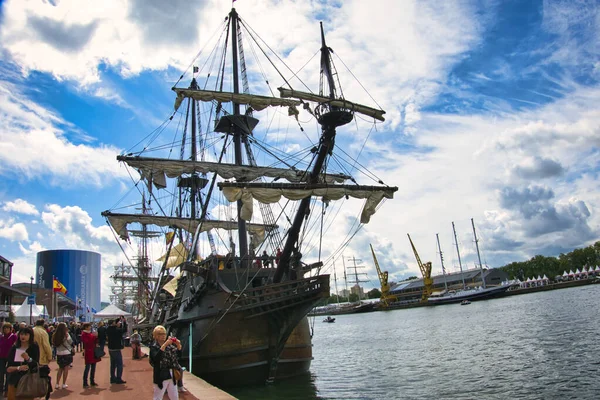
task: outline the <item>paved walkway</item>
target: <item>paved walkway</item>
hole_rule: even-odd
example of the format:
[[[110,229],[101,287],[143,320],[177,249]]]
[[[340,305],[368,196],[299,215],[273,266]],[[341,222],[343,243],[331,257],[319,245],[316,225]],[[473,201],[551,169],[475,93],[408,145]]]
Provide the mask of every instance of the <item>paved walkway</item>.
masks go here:
[[[97,364],[95,378],[98,387],[83,389],[83,374],[85,363],[81,352],[75,353],[73,367],[69,372],[67,381],[68,389],[53,389],[50,399],[66,398],[70,399],[103,400],[147,400],[153,398],[152,369],[147,358],[133,361],[130,348],[126,348],[122,351],[124,362],[123,380],[127,382],[126,384],[110,384],[110,362],[108,354]],[[230,400],[235,398],[223,391],[194,376],[186,371],[184,375],[184,386],[189,390],[179,394],[179,398],[183,400],[213,399],[218,400]],[[57,364],[53,361],[50,365],[53,386],[56,385]],[[164,399],[169,399],[165,394]]]

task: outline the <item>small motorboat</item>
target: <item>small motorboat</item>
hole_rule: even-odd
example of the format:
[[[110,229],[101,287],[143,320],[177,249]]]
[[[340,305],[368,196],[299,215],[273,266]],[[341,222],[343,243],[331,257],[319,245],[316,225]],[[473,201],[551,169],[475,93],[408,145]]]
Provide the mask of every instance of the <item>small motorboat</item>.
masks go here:
[[[459,304],[463,305],[467,305],[471,304],[471,301],[464,299],[466,300],[461,300],[463,301]]]
[[[333,318],[330,316],[329,316],[323,320],[323,322],[330,323],[331,323],[335,322],[335,318]]]

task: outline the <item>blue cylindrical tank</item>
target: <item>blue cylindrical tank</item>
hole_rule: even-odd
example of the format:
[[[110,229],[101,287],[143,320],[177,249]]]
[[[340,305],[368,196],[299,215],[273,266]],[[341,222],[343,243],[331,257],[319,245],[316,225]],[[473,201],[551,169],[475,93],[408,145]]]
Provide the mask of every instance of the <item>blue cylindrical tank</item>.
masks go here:
[[[78,311],[77,315],[85,315],[87,321],[91,320],[93,309],[100,312],[101,294],[101,255],[95,252],[79,250],[45,250],[37,253],[36,272],[36,281],[39,286],[49,289],[53,288],[53,276],[68,289],[66,296],[79,303],[81,307]]]

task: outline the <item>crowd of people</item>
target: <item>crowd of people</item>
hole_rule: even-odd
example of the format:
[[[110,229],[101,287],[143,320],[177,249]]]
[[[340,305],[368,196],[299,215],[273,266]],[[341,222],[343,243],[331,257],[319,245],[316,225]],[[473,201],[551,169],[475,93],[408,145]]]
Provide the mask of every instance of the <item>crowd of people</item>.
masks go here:
[[[69,371],[73,368],[74,356],[81,351],[85,361],[85,369],[76,372],[82,380],[84,389],[98,386],[96,379],[96,364],[101,361],[107,349],[110,362],[110,384],[126,384],[123,378],[123,360],[124,338],[128,332],[127,322],[123,316],[106,322],[102,321],[96,324],[88,323],[64,322],[48,323],[42,319],[37,321],[33,327],[24,322],[13,324],[9,322],[1,323],[0,346],[0,383],[3,396],[9,400],[16,400],[19,381],[30,372],[39,372],[39,376],[48,380],[46,400],[52,391],[68,389]],[[186,391],[183,385],[182,376],[183,368],[179,365],[178,358],[182,346],[176,338],[167,338],[165,327],[157,326],[153,333],[154,342],[151,344],[149,361],[153,368],[154,398],[161,399],[166,392],[171,400],[178,400],[178,392]],[[141,359],[149,356],[141,351],[142,336],[135,329],[130,338],[133,359]],[[51,374],[50,363],[56,361],[56,375]]]

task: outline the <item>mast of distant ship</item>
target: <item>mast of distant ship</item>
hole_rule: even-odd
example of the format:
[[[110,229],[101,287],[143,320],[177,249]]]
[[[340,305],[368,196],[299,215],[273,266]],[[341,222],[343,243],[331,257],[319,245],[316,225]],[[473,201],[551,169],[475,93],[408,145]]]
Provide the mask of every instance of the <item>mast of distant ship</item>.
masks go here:
[[[442,270],[444,278],[444,284],[446,292],[448,290],[447,279],[444,263],[443,258],[443,256],[439,239],[439,234],[436,233],[436,237],[439,251]]]
[[[322,129],[322,134],[319,145],[315,162],[311,173],[307,183],[312,184],[318,183],[318,178],[324,165],[327,156],[333,149],[336,132],[336,128],[352,121],[353,114],[346,110],[341,110],[336,107],[329,106],[325,113],[321,115],[318,121]],[[304,220],[310,211],[309,207],[311,201],[311,197],[307,197],[301,200],[291,227],[288,232],[288,236],[283,249],[279,264],[273,278],[274,283],[281,282],[284,275],[289,274],[292,252],[296,252],[295,263],[295,268],[299,268],[299,250],[296,246],[299,237],[299,233]],[[326,45],[322,22],[321,24],[321,35],[322,39],[321,56],[321,73],[327,80],[329,87],[329,98],[335,98],[335,84],[331,67],[330,48]],[[238,200],[238,208],[240,203]]]
[[[478,241],[475,229],[473,218],[471,218],[474,236],[476,247],[481,274],[482,282],[482,286],[485,290],[486,286],[484,274],[484,273],[480,256],[479,246],[478,245]]]
[[[461,259],[460,254],[457,237],[455,227],[454,222],[452,222],[453,231],[454,235],[456,248],[457,252],[458,260],[461,273],[462,281],[463,285],[463,289],[466,289],[466,285],[463,272]]]

